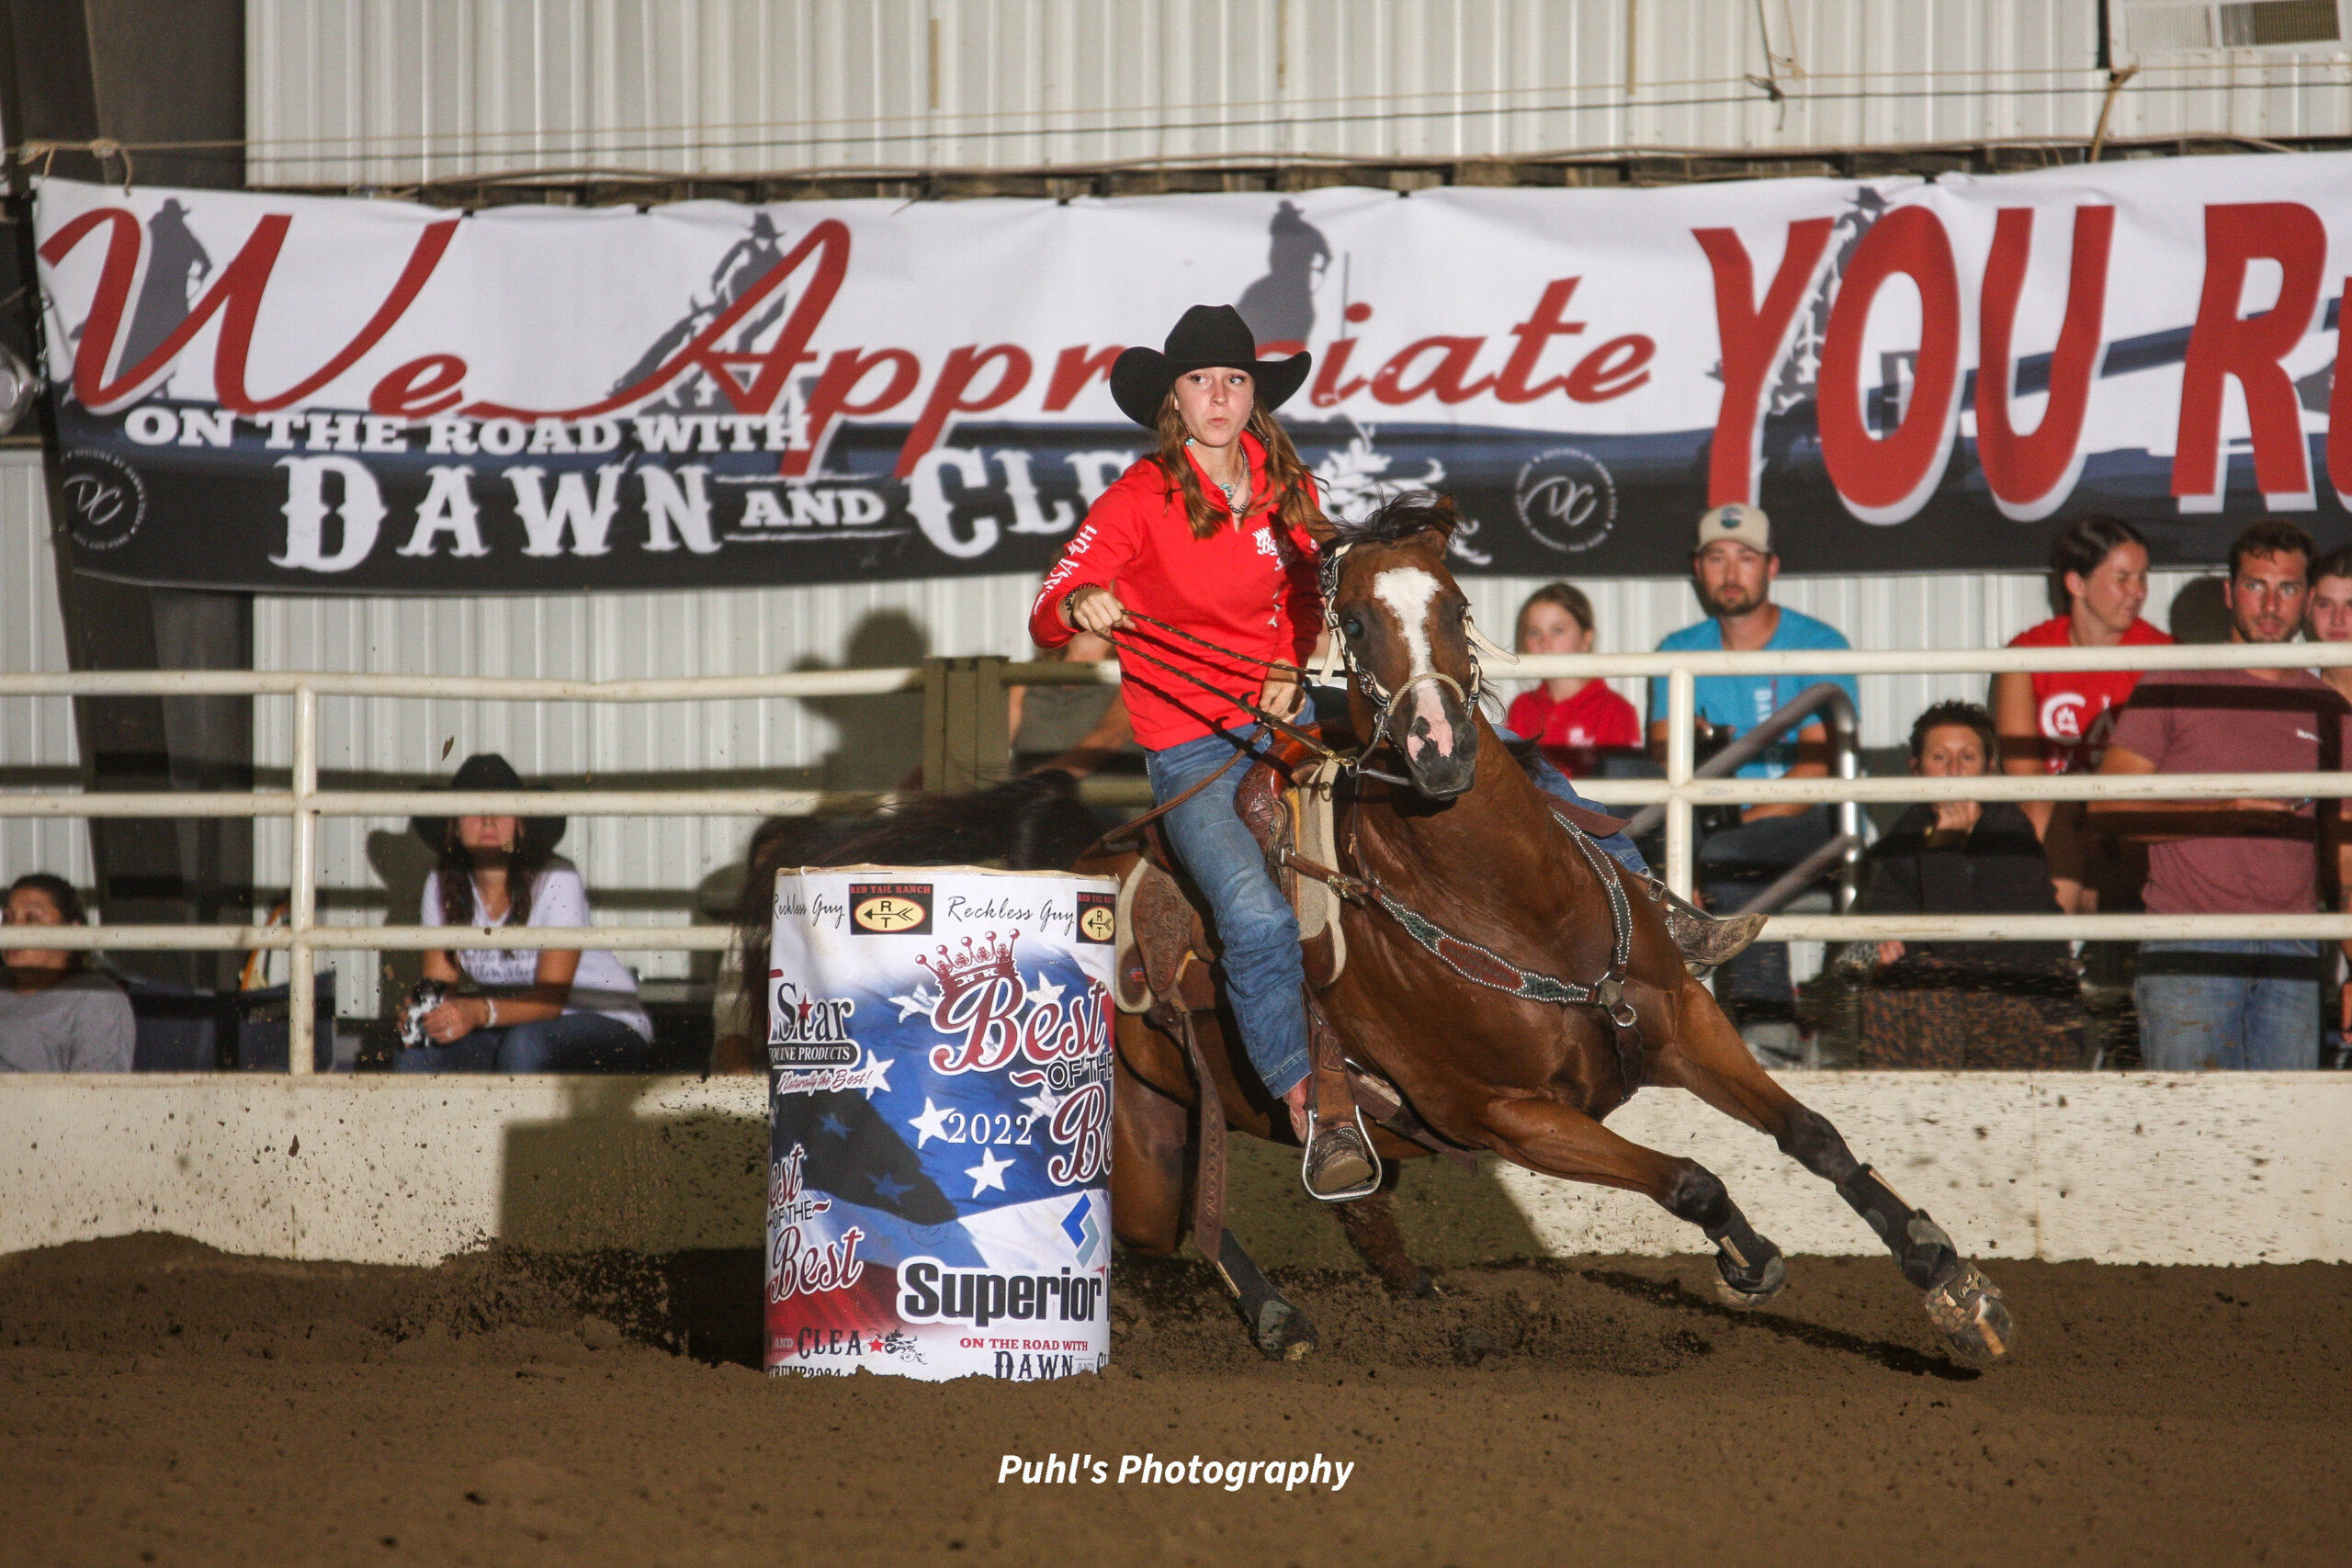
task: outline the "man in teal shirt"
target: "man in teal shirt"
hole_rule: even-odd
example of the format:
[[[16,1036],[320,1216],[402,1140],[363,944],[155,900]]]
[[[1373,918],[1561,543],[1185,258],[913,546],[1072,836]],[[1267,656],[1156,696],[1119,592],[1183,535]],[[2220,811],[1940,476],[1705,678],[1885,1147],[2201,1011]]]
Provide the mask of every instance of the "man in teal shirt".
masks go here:
[[[1781,563],[1771,547],[1769,517],[1758,507],[1732,503],[1708,512],[1701,520],[1692,559],[1693,587],[1709,618],[1668,635],[1659,650],[1764,650],[1847,649],[1847,637],[1823,622],[1773,603],[1770,594]],[[1828,807],[1770,803],[1741,807],[1738,823],[1708,834],[1696,848],[1696,881],[1710,908],[1718,915],[1731,913],[1827,840],[1834,829]],[[1792,1066],[1801,1054],[1794,1026],[1794,996],[1785,943],[1763,942],[1722,965],[1715,988],[1759,1060],[1772,1066]],[[1694,682],[1700,745],[1729,740],[1753,728],[1812,685],[1831,679],[1859,704],[1858,686],[1851,675],[1708,675]],[[1830,752],[1826,724],[1818,715],[1737,770],[1742,777],[1826,777]],[[1667,682],[1655,678],[1650,683],[1650,742],[1661,751],[1667,740]]]

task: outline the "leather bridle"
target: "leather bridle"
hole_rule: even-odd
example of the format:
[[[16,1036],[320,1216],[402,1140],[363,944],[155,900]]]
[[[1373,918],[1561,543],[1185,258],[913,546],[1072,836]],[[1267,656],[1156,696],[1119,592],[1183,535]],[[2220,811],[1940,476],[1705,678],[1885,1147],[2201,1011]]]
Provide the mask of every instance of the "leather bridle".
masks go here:
[[[1352,543],[1337,541],[1326,547],[1317,568],[1325,620],[1340,669],[1378,706],[1378,718],[1357,755],[1353,769],[1388,782],[1413,787],[1410,781],[1364,767],[1362,762],[1386,739],[1402,756],[1403,749],[1391,733],[1393,722],[1416,690],[1428,684],[1448,690],[1466,712],[1475,710],[1484,694],[1483,671],[1475,645],[1469,648],[1470,677],[1467,688],[1448,674],[1433,670],[1408,678],[1393,694],[1372,671],[1357,662],[1340,625],[1336,599],[1340,571]]]

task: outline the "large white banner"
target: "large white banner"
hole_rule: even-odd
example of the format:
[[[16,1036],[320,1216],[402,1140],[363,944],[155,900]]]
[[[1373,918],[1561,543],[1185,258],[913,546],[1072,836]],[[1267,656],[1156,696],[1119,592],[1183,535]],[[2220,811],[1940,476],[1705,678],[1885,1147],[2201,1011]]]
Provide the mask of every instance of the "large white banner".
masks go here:
[[[1283,418],[1344,510],[1417,485],[1453,493],[1472,523],[1456,544],[1464,570],[1596,576],[1680,571],[1698,513],[1730,499],[1768,507],[1792,571],[2038,566],[2064,519],[2110,511],[2148,530],[2158,563],[2217,560],[2245,517],[2299,515],[2327,543],[2344,536],[2352,439],[2330,440],[2338,305],[2352,261],[2352,154],[2285,154],[2141,162],[1988,178],[1759,181],[1652,190],[1363,190],[1070,201],[686,203],[648,210],[511,208],[462,214],[393,202],[42,184],[37,216],[62,487],[83,569],[137,581],[289,590],[435,592],[839,581],[1042,568],[1101,490],[1148,445],[1109,400],[1105,374],[1121,345],[1157,343],[1188,304],[1236,302],[1265,345],[1312,352],[1316,368]]]

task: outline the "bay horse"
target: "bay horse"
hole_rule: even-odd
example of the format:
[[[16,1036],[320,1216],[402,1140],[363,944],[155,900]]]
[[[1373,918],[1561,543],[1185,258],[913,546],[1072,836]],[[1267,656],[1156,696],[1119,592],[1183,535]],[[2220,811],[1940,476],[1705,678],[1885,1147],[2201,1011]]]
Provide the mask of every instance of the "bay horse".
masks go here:
[[[1702,1231],[1714,1248],[1721,1298],[1739,1309],[1763,1305],[1786,1281],[1780,1249],[1752,1228],[1720,1179],[1696,1162],[1643,1147],[1609,1130],[1602,1121],[1638,1087],[1678,1088],[1774,1138],[1781,1150],[1831,1184],[1884,1243],[1958,1358],[1984,1364],[2005,1357],[2014,1328],[1999,1292],[1935,1223],[1853,1156],[1834,1126],[1769,1077],[1675,946],[1656,897],[1624,891],[1616,868],[1560,818],[1478,709],[1480,680],[1466,598],[1443,563],[1455,516],[1450,502],[1406,500],[1338,531],[1323,550],[1326,612],[1347,669],[1351,728],[1390,768],[1356,770],[1338,788],[1338,872],[1347,965],[1318,1000],[1351,1059],[1377,1069],[1437,1138],[1558,1178],[1638,1191]],[[1122,1015],[1117,1043],[1113,1176],[1114,1231],[1132,1251],[1166,1255],[1179,1245],[1196,1137],[1186,1119],[1198,1096],[1183,1047],[1140,1015]],[[1256,1080],[1227,1010],[1193,1018],[1228,1125],[1257,1136],[1295,1143],[1287,1117]],[[1286,1354],[1311,1333],[1250,1269],[1233,1282],[1264,1350]],[[1382,1213],[1350,1235],[1378,1267],[1394,1224]],[[1077,869],[1122,874],[1134,858],[1096,850]],[[1374,1140],[1385,1158],[1427,1153],[1382,1131]],[[1582,1004],[1549,999],[1579,990],[1594,994]]]
[[[1342,866],[1325,868],[1340,891],[1347,965],[1317,1000],[1349,1055],[1391,1084],[1437,1146],[1491,1153],[1542,1174],[1640,1192],[1702,1232],[1713,1248],[1720,1298],[1741,1310],[1764,1305],[1786,1282],[1781,1250],[1751,1227],[1721,1180],[1695,1161],[1646,1149],[1605,1128],[1604,1118],[1640,1087],[1680,1089],[1761,1133],[1837,1191],[1879,1235],[1956,1357],[1981,1365],[2005,1357],[2015,1332],[2000,1293],[1939,1226],[1853,1156],[1834,1126],[1765,1075],[1668,934],[1662,907],[1564,822],[1485,718],[1467,600],[1443,563],[1455,518],[1450,502],[1406,499],[1337,531],[1322,553],[1326,611],[1347,670],[1352,733],[1370,738],[1336,789]],[[747,977],[764,975],[770,892],[775,869],[795,864],[978,862],[1125,875],[1140,852],[1107,849],[1075,799],[1027,780],[967,797],[935,797],[846,830],[773,822],[755,840],[741,916]],[[1120,1013],[1115,1039],[1112,1180],[1114,1234],[1131,1252],[1167,1257],[1181,1247],[1206,1143],[1194,1121],[1204,1098],[1184,1043],[1145,1014]],[[1218,1004],[1189,1021],[1225,1127],[1295,1147],[1288,1115],[1254,1076],[1228,1009]],[[1235,1291],[1258,1347],[1269,1356],[1295,1357],[1315,1344],[1314,1328],[1223,1230],[1193,1240]],[[1340,1210],[1351,1240],[1393,1291],[1417,1284],[1383,1193]],[[1430,1151],[1380,1127],[1373,1140],[1385,1160]],[[763,1039],[765,987],[752,980],[744,997]]]

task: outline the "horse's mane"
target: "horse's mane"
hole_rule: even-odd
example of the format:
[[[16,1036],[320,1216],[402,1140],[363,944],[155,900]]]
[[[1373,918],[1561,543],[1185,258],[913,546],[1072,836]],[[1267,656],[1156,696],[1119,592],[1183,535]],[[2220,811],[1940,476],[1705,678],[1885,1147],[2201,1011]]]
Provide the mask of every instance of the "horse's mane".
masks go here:
[[[1332,525],[1332,538],[1326,550],[1363,544],[1397,544],[1432,530],[1448,540],[1461,521],[1453,497],[1422,491],[1409,491],[1392,498],[1363,517],[1351,521],[1335,518]]]

